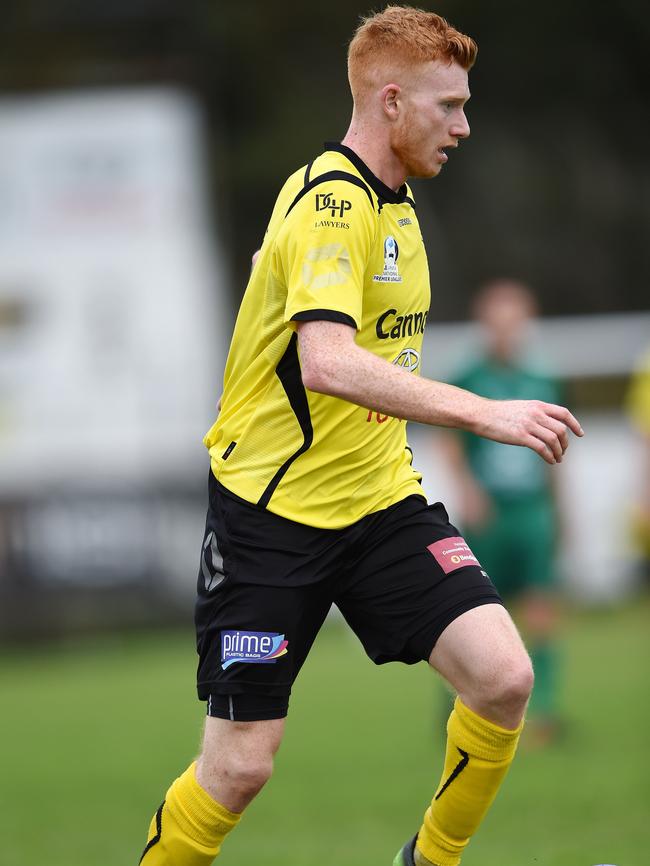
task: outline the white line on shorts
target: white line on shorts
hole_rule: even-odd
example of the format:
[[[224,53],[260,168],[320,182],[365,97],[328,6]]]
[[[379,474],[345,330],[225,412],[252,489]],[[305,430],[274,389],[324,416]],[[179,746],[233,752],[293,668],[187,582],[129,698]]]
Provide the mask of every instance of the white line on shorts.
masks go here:
[[[234,720],[234,714],[233,699],[232,695],[229,695],[229,700],[230,720]]]

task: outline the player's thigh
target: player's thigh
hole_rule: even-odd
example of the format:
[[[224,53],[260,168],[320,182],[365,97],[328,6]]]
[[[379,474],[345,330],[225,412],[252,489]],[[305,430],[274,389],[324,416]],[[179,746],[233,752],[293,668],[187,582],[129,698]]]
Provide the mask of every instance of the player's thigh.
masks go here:
[[[420,497],[412,496],[383,511],[371,515],[359,524],[354,546],[355,558],[340,582],[336,602],[347,621],[361,641],[369,657],[377,664],[398,661],[409,664],[427,660],[439,636],[453,620],[465,611],[484,604],[501,602],[498,593],[455,527],[450,522],[446,511],[440,503],[429,505]]]
[[[198,645],[199,657],[197,681],[199,699],[206,701],[208,716],[228,721],[253,722],[280,719],[286,715],[293,685],[331,605],[326,586],[282,587],[243,583],[235,578],[232,583],[226,581],[214,591],[213,605],[202,607]]]
[[[195,617],[199,658],[197,681],[199,699],[206,701],[208,716],[228,721],[253,722],[280,719],[286,715],[292,686],[331,605],[337,538],[323,537],[323,531],[301,526],[259,509],[233,496],[219,486],[210,475],[210,499],[197,586]]]
[[[511,691],[514,697],[525,698],[532,687],[532,669],[526,649],[514,623],[506,609],[501,604],[486,604],[464,612],[452,621],[441,634],[429,657],[429,663],[462,695],[472,695],[478,700],[492,701]]]

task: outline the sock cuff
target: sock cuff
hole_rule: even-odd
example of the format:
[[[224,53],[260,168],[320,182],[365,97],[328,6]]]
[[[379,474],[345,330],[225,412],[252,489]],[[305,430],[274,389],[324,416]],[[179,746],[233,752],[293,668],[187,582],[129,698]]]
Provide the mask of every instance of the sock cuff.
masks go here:
[[[523,720],[516,730],[506,729],[480,716],[468,707],[457,697],[454,704],[454,710],[449,718],[448,727],[448,734],[456,743],[467,744],[467,751],[474,756],[492,761],[499,761],[511,758],[516,746],[524,724]]]
[[[216,801],[201,787],[196,778],[196,762],[193,762],[181,776],[173,783],[167,798],[167,807],[173,811],[176,819],[183,830],[195,836],[200,828],[202,838],[198,840],[206,844],[211,843],[215,833],[224,834],[233,829],[241,818],[241,813],[234,813]]]

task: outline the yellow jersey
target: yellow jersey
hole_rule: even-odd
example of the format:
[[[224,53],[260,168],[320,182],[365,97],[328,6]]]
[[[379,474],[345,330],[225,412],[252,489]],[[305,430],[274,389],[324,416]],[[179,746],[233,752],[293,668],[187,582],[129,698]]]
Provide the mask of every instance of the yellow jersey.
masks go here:
[[[340,322],[356,329],[355,343],[392,363],[419,374],[423,335],[430,303],[428,264],[411,192],[406,183],[396,192],[380,181],[350,148],[332,142],[318,158],[289,177],[278,196],[257,262],[253,269],[239,311],[226,364],[220,415],[203,440],[210,452],[212,473],[224,487],[251,503],[286,518],[311,526],[334,529],[349,526],[368,514],[387,507],[414,493],[423,495],[406,440],[406,422],[336,398],[307,390],[302,383],[296,323],[316,319]]]

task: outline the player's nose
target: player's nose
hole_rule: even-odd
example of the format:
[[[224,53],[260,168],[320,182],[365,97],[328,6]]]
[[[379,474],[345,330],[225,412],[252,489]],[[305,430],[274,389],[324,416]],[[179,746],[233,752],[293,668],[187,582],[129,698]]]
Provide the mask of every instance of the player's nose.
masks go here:
[[[451,128],[450,132],[455,138],[462,139],[468,138],[470,134],[470,127],[466,116],[464,112],[461,112],[460,115]]]

